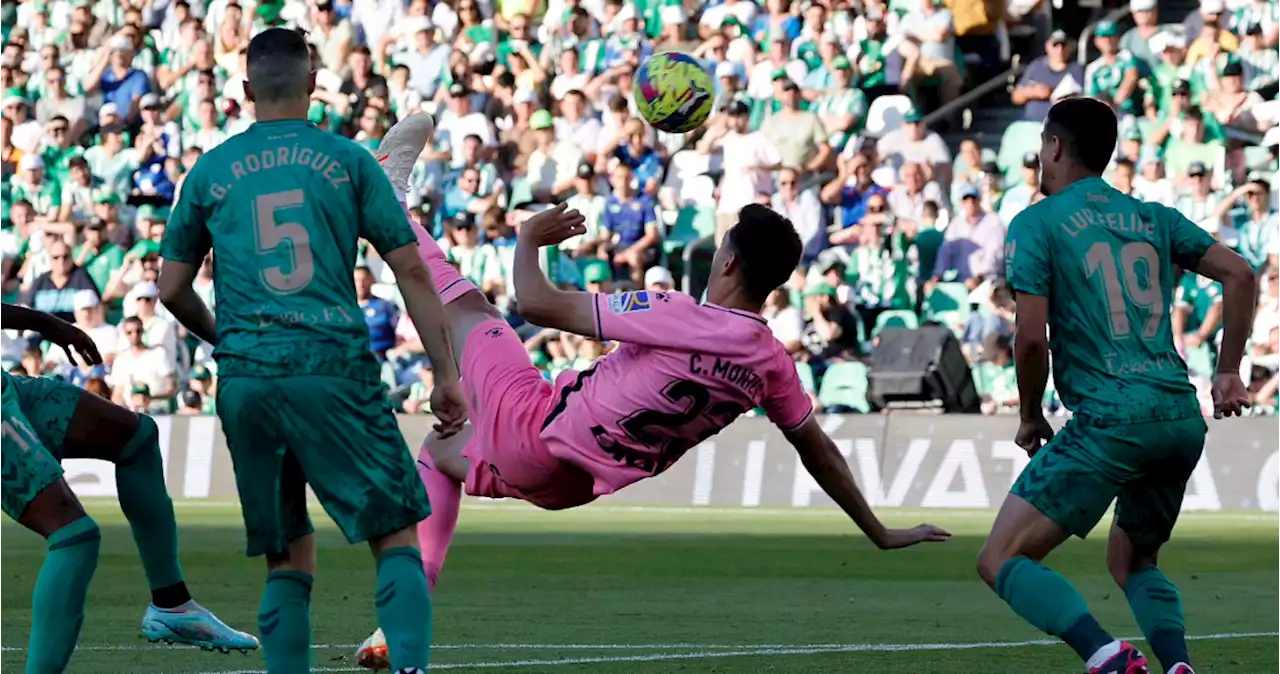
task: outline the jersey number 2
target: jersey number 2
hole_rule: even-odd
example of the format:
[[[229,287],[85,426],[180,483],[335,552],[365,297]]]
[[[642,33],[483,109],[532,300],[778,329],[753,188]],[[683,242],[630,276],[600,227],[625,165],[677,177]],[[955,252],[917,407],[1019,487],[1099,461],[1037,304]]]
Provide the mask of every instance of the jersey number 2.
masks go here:
[[[635,412],[620,421],[619,425],[633,441],[649,448],[659,450],[657,454],[638,452],[616,442],[602,425],[591,428],[601,448],[612,455],[614,459],[653,474],[660,473],[677,460],[693,446],[717,433],[747,410],[742,406],[726,400],[709,406],[711,393],[704,385],[691,380],[679,379],[669,383],[662,392],[666,399],[677,404],[688,401],[688,408],[679,412],[667,412],[649,409]],[[690,443],[682,428],[703,418],[710,422]]]
[[[1115,337],[1125,337],[1132,333],[1127,307],[1132,304],[1148,313],[1148,318],[1142,328],[1142,337],[1148,339],[1155,336],[1158,331],[1165,309],[1160,283],[1158,255],[1154,247],[1147,242],[1132,242],[1119,247],[1119,269],[1112,245],[1105,242],[1099,242],[1090,247],[1086,255],[1086,275],[1090,277],[1099,272],[1102,278],[1112,333]],[[1120,279],[1123,272],[1123,285]]]
[[[258,255],[269,260],[260,271],[260,277],[268,288],[278,294],[290,294],[300,291],[313,279],[314,265],[308,230],[299,222],[278,222],[277,211],[303,206],[304,200],[304,191],[300,189],[291,190],[260,195],[255,199],[254,210],[256,247]],[[288,258],[288,264],[283,264],[279,261],[282,254]]]

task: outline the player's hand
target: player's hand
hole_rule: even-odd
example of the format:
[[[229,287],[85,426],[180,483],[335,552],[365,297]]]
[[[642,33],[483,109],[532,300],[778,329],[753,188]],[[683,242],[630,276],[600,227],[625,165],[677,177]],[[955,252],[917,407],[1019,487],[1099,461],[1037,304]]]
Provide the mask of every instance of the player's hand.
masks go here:
[[[81,362],[88,365],[97,365],[102,363],[103,359],[92,339],[73,325],[64,321],[54,318],[47,327],[41,329],[42,336],[49,341],[61,347],[67,355],[69,362],[74,364],[76,360],[73,355],[73,351],[80,356]]]
[[[518,237],[538,247],[556,245],[573,236],[586,233],[585,218],[579,211],[567,209],[566,204],[560,204],[538,213],[525,220],[519,227]]]
[[[1212,386],[1212,396],[1214,404],[1214,419],[1235,416],[1243,416],[1244,409],[1250,405],[1249,394],[1239,374],[1235,372],[1219,372],[1214,378]]]
[[[433,389],[430,396],[432,414],[436,415],[437,423],[432,427],[442,438],[451,436],[460,431],[467,420],[467,407],[460,383],[455,382],[448,384],[437,384]]]
[[[1023,420],[1020,425],[1015,436],[1015,443],[1031,456],[1036,454],[1044,443],[1052,439],[1054,432],[1052,428],[1043,416],[1038,416],[1031,420]]]
[[[923,542],[943,542],[948,540],[951,536],[950,532],[931,524],[922,524],[910,529],[898,530],[885,530],[882,539],[873,541],[881,550],[897,549],[911,546]]]

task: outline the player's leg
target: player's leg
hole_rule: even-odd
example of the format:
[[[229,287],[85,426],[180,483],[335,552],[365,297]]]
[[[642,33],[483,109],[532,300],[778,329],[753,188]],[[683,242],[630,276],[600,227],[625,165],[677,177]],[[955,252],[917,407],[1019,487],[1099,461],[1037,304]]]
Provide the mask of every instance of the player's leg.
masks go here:
[[[246,532],[246,552],[248,556],[266,555],[268,571],[259,606],[258,623],[267,669],[271,674],[310,671],[310,639],[309,604],[314,579],[315,555],[313,529],[306,510],[306,481],[297,458],[286,449],[285,437],[281,430],[281,412],[279,402],[284,396],[276,380],[229,376],[219,381],[218,412],[233,464]]]
[[[432,513],[424,487],[381,384],[334,377],[308,376],[283,380],[289,388],[283,407],[287,415],[282,425],[291,454],[296,455],[303,472],[321,504],[351,543],[367,541],[376,558],[375,612],[386,640],[391,669],[401,673],[427,670],[431,627],[431,603],[416,535],[417,524]],[[313,410],[325,410],[317,416]]]
[[[451,265],[438,245],[424,229],[415,224],[421,257],[430,271],[439,296],[446,307],[453,346],[459,358],[466,340],[477,325],[492,318],[502,319],[501,315],[476,286]],[[376,153],[403,206],[409,176],[414,165],[434,130],[434,120],[424,113],[410,116],[397,123],[385,135]],[[406,207],[405,218],[413,223]]]
[[[473,436],[474,427],[468,423],[459,433],[443,438],[433,431],[424,441],[418,455],[418,472],[430,498],[432,514],[417,524],[417,537],[429,590],[434,591],[453,535],[457,525],[464,482],[470,470],[470,461],[462,452]]]
[[[1080,448],[1087,438],[1086,424],[1074,419],[1049,443],[1038,452],[1014,484],[999,513],[977,562],[979,576],[1023,619],[1038,628],[1063,640],[1085,661],[1089,671],[1128,674],[1129,669],[1113,667],[1142,659],[1135,649],[1114,639],[1092,616],[1079,592],[1062,576],[1040,562],[1072,534],[1083,537],[1094,527],[1119,489],[1093,465],[1079,460]]]
[[[19,408],[13,378],[6,375],[4,379],[3,432],[0,451],[3,455],[3,508],[5,513],[47,541],[48,553],[37,578],[33,598],[32,624],[26,669],[29,674],[64,671],[74,650],[83,622],[87,591],[98,562],[100,532],[94,520],[87,515],[65,481],[58,461],[47,451]]]
[[[1205,429],[1202,419],[1136,425],[1132,431],[1135,435],[1147,436],[1143,444],[1164,455],[1148,466],[1144,476],[1126,486],[1118,498],[1116,516],[1109,535],[1107,555],[1108,568],[1130,603],[1131,609],[1152,651],[1168,674],[1193,674],[1185,636],[1186,629],[1180,595],[1177,588],[1157,565],[1159,549],[1169,539],[1180,510],[1187,482],[1202,453]]]
[[[6,373],[3,378],[3,434],[2,443],[3,509],[6,514],[47,540],[49,552],[38,576],[33,598],[33,621],[26,672],[60,672],[65,668],[74,649],[83,620],[87,589],[97,564],[101,534],[94,520],[86,514],[62,477],[61,466],[24,413],[19,395],[28,379],[10,377]]]
[[[139,416],[102,398],[65,383],[46,379],[31,379],[19,384],[22,404],[44,444],[59,448],[61,458],[91,458],[115,463],[119,505],[130,524],[151,592],[151,603],[142,619],[142,632],[149,638],[224,650],[257,648],[257,641],[252,636],[226,626],[216,616],[192,600],[185,583],[178,556],[177,528],[173,505],[167,492],[156,424],[149,416]]]

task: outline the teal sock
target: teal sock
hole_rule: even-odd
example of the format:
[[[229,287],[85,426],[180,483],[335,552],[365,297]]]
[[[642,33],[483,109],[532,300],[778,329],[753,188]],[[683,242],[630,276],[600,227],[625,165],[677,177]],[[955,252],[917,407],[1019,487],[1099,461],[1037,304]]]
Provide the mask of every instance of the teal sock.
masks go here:
[[[1191,664],[1185,640],[1185,624],[1179,592],[1169,579],[1155,566],[1147,565],[1130,575],[1125,589],[1125,593],[1135,617],[1152,650],[1166,671],[1179,662]]]
[[[313,576],[306,573],[294,571],[273,571],[268,574],[260,604],[258,624],[268,674],[291,674],[310,671],[310,626],[309,605]]]
[[[385,550],[377,559],[377,591],[375,602],[377,619],[386,639],[391,670],[397,672],[412,668],[427,669],[432,625],[432,607],[419,550],[410,546]]]
[[[150,588],[154,591],[182,584],[183,575],[178,557],[178,536],[173,504],[167,492],[156,424],[149,416],[141,415],[141,422],[136,433],[122,451],[116,463],[116,476],[120,506],[130,526]],[[172,604],[161,608],[172,608],[191,598],[187,596],[161,603]]]
[[[32,627],[26,670],[27,674],[59,673],[65,670],[74,650],[83,621],[88,587],[97,565],[100,542],[100,531],[95,521],[87,515],[53,532],[48,538],[48,554],[40,570],[34,590]]]
[[[1114,640],[1093,618],[1077,590],[1063,577],[1051,569],[1025,557],[1014,557],[1003,564],[997,576],[996,593],[1009,604],[1017,614],[1029,623],[1047,633],[1059,637],[1076,651],[1082,660],[1087,661],[1096,651]]]

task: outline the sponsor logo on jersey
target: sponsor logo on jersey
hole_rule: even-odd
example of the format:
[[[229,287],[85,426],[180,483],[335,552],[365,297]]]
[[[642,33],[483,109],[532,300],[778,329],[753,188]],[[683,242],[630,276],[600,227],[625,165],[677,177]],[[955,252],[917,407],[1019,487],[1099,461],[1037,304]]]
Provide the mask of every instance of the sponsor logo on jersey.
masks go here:
[[[608,308],[610,312],[616,315],[647,311],[652,308],[649,291],[635,291],[611,295],[608,298]]]

